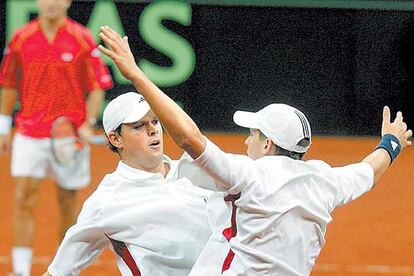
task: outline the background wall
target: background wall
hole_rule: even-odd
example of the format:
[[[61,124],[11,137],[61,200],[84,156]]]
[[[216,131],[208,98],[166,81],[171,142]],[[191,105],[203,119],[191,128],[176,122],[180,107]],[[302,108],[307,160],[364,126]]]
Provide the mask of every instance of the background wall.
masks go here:
[[[393,110],[402,109],[410,126],[414,124],[413,96],[414,58],[414,1],[232,1],[194,1],[192,5],[184,1],[156,1],[149,7],[148,1],[122,1],[102,0],[98,1],[74,1],[68,14],[74,19],[90,27],[96,35],[101,24],[108,24],[128,35],[138,61],[146,63],[144,70],[192,115],[203,129],[217,131],[239,131],[232,121],[232,113],[238,109],[256,110],[272,102],[284,102],[298,107],[309,117],[314,133],[326,135],[375,135],[379,133],[382,106],[387,103]],[[26,6],[35,6],[35,0],[8,0],[6,17],[6,2],[0,2],[0,32],[10,36],[19,24],[24,24],[26,18],[34,18],[37,13]],[[116,78],[117,85],[108,93],[107,98],[112,98],[118,94],[133,89],[126,82]],[[5,46],[6,35],[1,35],[0,46]],[[179,4],[180,8],[172,9],[171,2]]]

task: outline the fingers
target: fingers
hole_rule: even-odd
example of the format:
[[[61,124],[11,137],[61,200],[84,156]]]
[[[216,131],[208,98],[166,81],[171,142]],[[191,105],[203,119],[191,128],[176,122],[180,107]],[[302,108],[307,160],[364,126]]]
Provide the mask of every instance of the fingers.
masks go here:
[[[401,140],[399,139],[401,143],[403,148],[407,146],[411,146],[412,145],[412,141],[409,139],[411,139],[413,134],[412,130],[407,130],[409,131],[405,131],[405,133],[401,136]]]
[[[112,50],[113,52],[118,53],[120,52],[119,43],[109,37],[104,33],[101,32],[99,35],[99,36],[104,43],[108,45]]]
[[[100,29],[100,31],[104,34],[109,38],[114,41],[118,39],[119,37],[120,36],[109,27],[107,26],[101,26]]]
[[[129,51],[131,51],[130,48],[128,40],[128,36],[124,36],[123,39]]]
[[[108,42],[111,42],[115,44],[119,47],[121,48],[126,44],[127,44],[118,33],[107,26],[102,26],[100,29],[102,34],[103,34],[108,38],[109,38]]]
[[[383,127],[384,125],[384,124],[389,125],[391,123],[390,120],[391,115],[390,114],[390,110],[388,106],[384,106],[383,111]]]
[[[112,59],[114,59],[115,55],[112,51],[108,49],[101,45],[98,45],[98,49],[103,53]]]
[[[101,29],[102,30],[104,31],[106,35],[107,35],[111,38],[115,40],[120,40],[122,39],[120,35],[115,31],[108,26],[102,26]]]
[[[395,119],[394,122],[402,122],[403,120],[402,112],[400,111],[398,111]]]
[[[407,140],[411,139],[413,134],[412,130],[411,129],[407,131],[406,130],[405,136]]]

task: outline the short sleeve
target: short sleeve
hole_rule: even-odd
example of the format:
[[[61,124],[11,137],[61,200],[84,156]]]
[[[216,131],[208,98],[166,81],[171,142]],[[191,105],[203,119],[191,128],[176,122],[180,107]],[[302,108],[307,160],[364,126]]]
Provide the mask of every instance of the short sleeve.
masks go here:
[[[218,182],[216,184],[221,186],[220,188],[227,191],[231,194],[236,194],[241,192],[246,185],[253,182],[257,167],[255,161],[244,155],[232,154],[222,151],[219,147],[206,138],[206,146],[204,152],[195,160],[195,164],[203,169]]]
[[[214,178],[207,174],[207,172],[200,167],[196,165],[194,161],[188,153],[184,152],[179,161],[177,167],[177,178],[181,178],[184,177],[190,180],[194,186],[213,191],[222,191],[221,185],[217,185],[217,183]]]
[[[332,168],[333,183],[336,185],[336,190],[337,192],[334,198],[334,207],[340,206],[350,202],[359,197],[371,189],[373,185],[374,181],[374,173],[372,167],[366,163],[362,162],[341,167]]]
[[[97,258],[105,247],[109,245],[109,241],[102,230],[101,211],[93,206],[90,201],[86,201],[78,218],[77,223],[68,230],[52,262],[48,268],[48,272],[54,276],[65,275],[77,275]]]
[[[3,52],[3,57],[0,70],[0,86],[11,88],[17,88],[18,84],[19,75],[21,74],[21,66],[19,56],[19,52],[17,48],[17,42],[19,36],[15,35],[9,44],[5,48]]]
[[[84,85],[84,89],[88,91],[92,91],[96,89],[100,89],[104,90],[109,89],[113,86],[113,82],[108,69],[101,57],[101,54],[90,32],[89,31],[84,34],[84,38],[86,41],[88,46],[86,50],[83,54],[83,59],[80,63],[81,69],[78,71],[83,72],[82,75]]]

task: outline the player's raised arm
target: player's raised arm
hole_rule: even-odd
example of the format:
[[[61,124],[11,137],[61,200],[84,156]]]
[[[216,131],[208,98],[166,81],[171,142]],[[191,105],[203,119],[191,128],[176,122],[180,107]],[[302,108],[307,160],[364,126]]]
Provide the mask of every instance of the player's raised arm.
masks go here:
[[[191,118],[170,98],[166,95],[150,80],[144,74],[137,65],[129,46],[127,37],[123,38],[109,27],[101,27],[100,37],[111,49],[106,48],[101,45],[99,47],[100,50],[114,61],[124,77],[131,81],[138,91],[143,95],[150,105],[152,109],[177,145],[187,151],[192,158],[197,158],[202,154],[205,148],[205,139],[197,126]]]
[[[389,107],[385,106],[383,110],[382,134],[382,139],[375,151],[368,155],[363,161],[371,165],[374,171],[374,183],[376,183],[383,175],[392,162],[403,149],[412,144],[410,140],[412,136],[412,130],[407,130],[407,126],[403,119],[402,113],[398,111],[394,121],[391,123],[391,115]]]

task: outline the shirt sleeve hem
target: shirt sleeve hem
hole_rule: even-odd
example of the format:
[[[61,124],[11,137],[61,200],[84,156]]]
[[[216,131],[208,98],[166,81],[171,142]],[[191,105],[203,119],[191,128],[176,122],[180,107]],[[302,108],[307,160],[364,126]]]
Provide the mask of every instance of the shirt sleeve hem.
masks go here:
[[[0,81],[0,86],[4,88],[15,89],[17,89],[17,84],[12,82],[4,81]]]
[[[365,162],[360,162],[364,164],[365,164],[365,165],[369,171],[369,190],[371,190],[373,188],[374,184],[374,168],[373,170],[372,166]]]
[[[201,155],[195,159],[191,161],[195,163],[194,164],[202,165],[205,160],[209,158],[209,154],[211,150],[209,149],[211,148],[213,143],[207,138],[208,137],[203,136],[205,141],[205,148]]]
[[[51,274],[53,276],[65,276],[65,274],[59,271],[52,266],[49,266],[47,270],[49,274]]]

